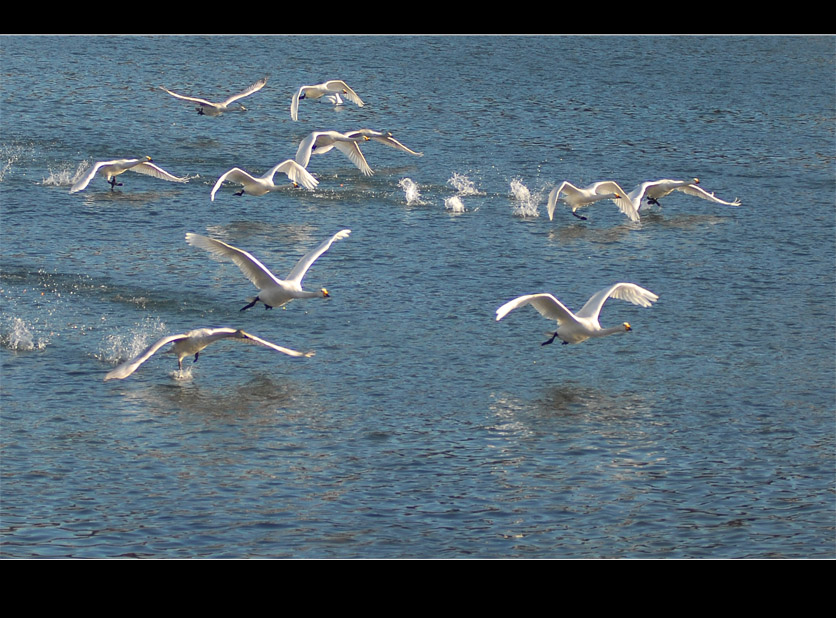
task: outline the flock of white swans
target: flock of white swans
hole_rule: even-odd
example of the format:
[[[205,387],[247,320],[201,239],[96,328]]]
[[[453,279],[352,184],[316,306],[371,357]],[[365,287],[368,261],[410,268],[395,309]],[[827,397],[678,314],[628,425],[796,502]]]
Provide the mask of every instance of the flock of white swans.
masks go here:
[[[342,133],[335,131],[314,131],[300,142],[295,158],[280,162],[259,178],[236,166],[220,176],[211,190],[211,201],[225,181],[241,185],[243,189],[235,195],[261,196],[278,188],[273,179],[280,171],[295,185],[313,191],[320,182],[307,170],[312,154],[324,154],[334,149],[341,151],[365,176],[373,174],[358,143],[374,140],[412,155],[423,156],[400,143],[391,134],[367,129]],[[587,340],[632,331],[629,323],[607,328],[600,326],[599,315],[607,299],[614,298],[647,308],[659,299],[656,294],[633,283],[618,282],[594,294],[575,314],[553,295],[545,293],[524,295],[509,301],[496,309],[496,322],[502,319],[515,309],[531,304],[545,318],[556,322],[557,328],[542,345],[550,344],[557,338],[564,344],[576,344]],[[345,229],[326,239],[300,259],[285,279],[280,279],[250,253],[215,239],[188,232],[185,239],[188,244],[233,262],[259,291],[241,311],[261,303],[268,309],[282,306],[295,299],[323,298],[330,296],[325,288],[313,291],[302,289],[302,281],[310,266],[337,241],[348,237],[351,230]],[[643,204],[659,204],[658,200],[676,191],[728,206],[740,206],[739,200],[728,202],[701,188],[697,178],[684,180],[659,180],[643,182],[627,193],[614,181],[600,181],[580,189],[566,180],[550,192],[547,204],[548,217],[552,221],[558,201],[566,204],[576,218],[585,219],[577,210],[608,199],[632,221],[638,221]],[[228,339],[258,344],[290,356],[311,357],[314,351],[300,352],[277,345],[236,328],[201,328],[184,333],[164,336],[135,357],[119,365],[105,376],[105,380],[127,378],[160,349],[170,343],[181,371],[183,359],[193,355],[196,363],[201,351],[214,342]],[[72,186],[70,194],[84,190],[96,176],[102,176],[113,187],[122,185],[115,178],[128,170],[172,182],[187,182],[187,178],[175,176],[155,164],[150,157],[96,162]],[[343,80],[331,80],[317,85],[300,87],[293,95],[291,103],[291,119],[298,120],[300,101],[325,97],[334,105],[343,105],[342,97],[360,107],[364,105],[362,99]],[[178,99],[194,103],[199,115],[217,116],[226,112],[247,111],[240,100],[261,90],[267,83],[266,76],[243,91],[220,102],[179,94],[160,86],[161,90]]]

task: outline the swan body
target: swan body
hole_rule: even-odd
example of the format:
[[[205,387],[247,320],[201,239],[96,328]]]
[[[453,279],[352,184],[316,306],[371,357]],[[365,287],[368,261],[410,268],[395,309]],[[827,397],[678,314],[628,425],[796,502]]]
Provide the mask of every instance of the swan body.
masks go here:
[[[241,311],[251,308],[258,302],[262,302],[267,309],[282,306],[294,299],[301,299],[330,296],[325,287],[318,291],[306,291],[302,289],[302,280],[309,268],[321,254],[328,250],[334,241],[348,237],[351,231],[342,230],[323,242],[299,260],[285,280],[278,279],[259,261],[249,253],[218,240],[192,233],[186,233],[186,243],[204,249],[220,257],[228,259],[235,263],[246,277],[258,288],[259,292]]]
[[[697,177],[687,180],[677,180],[665,179],[643,182],[632,190],[628,197],[638,212],[641,208],[643,199],[649,204],[659,205],[657,200],[675,191],[679,191],[689,195],[694,196],[717,203],[730,206],[738,206],[742,203],[736,199],[732,203],[722,200],[698,186],[700,181]]]
[[[335,131],[316,131],[311,133],[300,142],[295,158],[296,163],[307,169],[312,154],[324,154],[335,148],[347,156],[362,173],[370,177],[373,173],[357,143],[359,141],[367,141],[372,138],[360,135],[351,136]]]
[[[342,80],[330,80],[321,84],[306,86],[301,86],[298,91],[294,93],[291,104],[291,117],[293,121],[298,121],[298,115],[299,101],[305,99],[318,99],[324,96],[332,95],[336,95],[335,104],[342,104],[342,100],[339,95],[343,95],[349,101],[363,108],[364,103],[358,95]]]
[[[159,88],[174,97],[183,100],[198,104],[196,108],[199,115],[216,116],[228,111],[246,111],[246,108],[241,103],[237,103],[237,106],[229,107],[234,103],[245,97],[249,96],[263,88],[267,82],[267,76],[251,85],[247,89],[220,102],[212,102],[205,99],[183,95],[171,91],[161,86]]]
[[[587,218],[575,213],[578,209],[605,199],[610,199],[617,205],[620,211],[634,221],[639,221],[639,216],[632,201],[628,200],[626,192],[614,181],[603,181],[594,183],[584,188],[579,188],[565,180],[564,182],[550,192],[547,205],[549,217],[552,221],[555,208],[558,201],[563,201],[571,207],[572,214],[577,218],[585,220]]]
[[[577,313],[573,313],[552,295],[547,293],[524,295],[508,302],[496,310],[496,321],[500,320],[514,309],[530,304],[542,315],[548,319],[556,320],[558,327],[550,339],[541,345],[551,344],[557,336],[565,344],[576,344],[591,338],[597,338],[633,330],[628,323],[609,328],[601,328],[598,318],[603,304],[610,297],[627,301],[646,308],[658,299],[657,295],[635,284],[617,283],[594,294]]]
[[[262,177],[256,177],[237,167],[226,172],[217,180],[211,192],[211,200],[214,201],[215,195],[218,190],[225,181],[243,185],[243,190],[235,194],[240,196],[244,193],[255,196],[260,196],[272,191],[276,190],[280,187],[275,185],[273,179],[277,172],[283,172],[296,185],[300,184],[311,191],[318,185],[318,181],[302,166],[293,160],[289,159],[278,164],[269,170]]]
[[[70,188],[70,194],[84,190],[96,175],[103,176],[111,186],[111,189],[122,184],[116,182],[115,177],[129,170],[173,182],[187,182],[186,178],[177,177],[164,170],[153,163],[151,158],[147,156],[143,158],[122,159],[98,162],[91,166],[79,180]]]
[[[419,156],[423,156],[423,153],[413,151],[401,143],[392,136],[391,132],[382,132],[369,129],[361,129],[359,130],[346,132],[345,135],[352,139],[363,138],[367,140],[374,140],[412,155]]]
[[[261,345],[291,356],[298,357],[302,356],[307,357],[313,356],[315,352],[301,352],[282,347],[249,334],[240,329],[224,328],[201,328],[184,333],[171,335],[161,338],[134,358],[121,364],[106,375],[103,380],[120,379],[127,378],[137,370],[140,365],[146,361],[163,346],[173,342],[171,351],[178,357],[178,368],[182,371],[182,362],[185,357],[193,355],[196,363],[201,351],[209,345],[217,341],[228,339],[240,340]]]

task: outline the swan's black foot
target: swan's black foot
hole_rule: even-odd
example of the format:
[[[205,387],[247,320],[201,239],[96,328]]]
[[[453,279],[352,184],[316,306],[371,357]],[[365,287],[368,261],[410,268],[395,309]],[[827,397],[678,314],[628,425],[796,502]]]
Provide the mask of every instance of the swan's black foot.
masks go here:
[[[587,220],[587,217],[579,215],[574,211],[572,211],[572,215],[582,220]]]
[[[243,188],[240,192],[237,192],[233,194],[236,196],[243,196],[244,192]]]
[[[557,336],[557,333],[555,332],[550,339],[542,343],[541,342],[541,346],[552,344]]]
[[[198,108],[197,110],[197,114],[200,115],[205,115],[203,110],[202,108]]]
[[[240,311],[244,311],[253,307],[257,303],[259,299],[255,298],[252,302],[240,309]]]
[[[265,310],[272,309],[273,309],[273,307],[266,304],[265,305]]]
[[[108,181],[111,186],[112,191],[114,187],[117,186],[122,186],[122,183],[117,183],[114,177],[109,181]]]
[[[647,198],[647,203],[651,205],[661,206],[659,202],[654,198],[650,197]]]
[[[196,363],[198,361],[199,353],[200,352],[196,352],[194,356],[194,361],[192,361]]]

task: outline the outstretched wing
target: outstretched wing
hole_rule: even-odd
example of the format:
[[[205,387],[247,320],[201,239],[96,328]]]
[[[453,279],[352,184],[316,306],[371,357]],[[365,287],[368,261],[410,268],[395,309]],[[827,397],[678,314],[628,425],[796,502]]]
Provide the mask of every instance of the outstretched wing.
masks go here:
[[[249,253],[218,240],[192,233],[187,233],[185,238],[188,244],[204,249],[215,255],[228,259],[237,265],[241,271],[258,289],[262,289],[271,284],[279,284],[279,280],[259,261]]]
[[[176,334],[161,338],[147,348],[133,359],[123,363],[111,371],[104,377],[104,381],[115,379],[123,379],[134,373],[139,366],[147,360],[162,347],[171,342],[187,337],[187,334]]]
[[[342,80],[328,80],[324,85],[328,91],[340,93],[348,100],[360,107],[364,107],[364,103],[358,95]]]
[[[288,159],[277,165],[270,171],[271,175],[277,172],[281,172],[287,175],[290,180],[295,183],[304,186],[306,189],[313,190],[320,182],[301,165],[294,160]]]
[[[305,352],[301,352],[280,346],[277,345],[245,332],[242,329],[237,332],[242,336],[244,340],[249,340],[257,344],[264,346],[293,357],[309,357],[314,356],[315,352],[311,351]]]
[[[232,96],[227,99],[223,104],[227,106],[235,101],[248,96],[260,90],[266,85],[267,81],[267,77],[264,77],[248,87],[247,89],[240,93]]]
[[[543,316],[548,319],[557,321],[558,324],[562,324],[576,321],[572,312],[568,309],[557,299],[553,295],[544,293],[521,296],[506,303],[497,309],[496,314],[496,322],[505,317],[510,311],[530,304]]]
[[[740,206],[741,202],[737,199],[733,202],[728,202],[715,197],[715,195],[704,190],[700,187],[694,184],[690,184],[678,188],[678,190],[689,195],[699,197],[720,204],[732,206]]]
[[[371,176],[373,173],[357,143],[352,141],[335,141],[334,146],[349,158],[361,171],[364,175]]]
[[[146,161],[130,167],[130,170],[136,172],[152,176],[156,178],[174,182],[182,183],[187,182],[187,178],[177,177],[173,175],[152,163]]]
[[[255,179],[247,172],[239,168],[233,168],[222,175],[216,182],[211,192],[211,201],[213,201],[216,193],[225,181],[233,182],[239,184],[245,184],[249,182],[254,182]]]
[[[215,104],[207,100],[200,98],[193,97],[179,94],[171,91],[165,88],[166,87],[159,86],[159,88],[174,97],[179,99],[188,101],[196,103],[202,105],[211,106],[215,105]]]
[[[331,244],[337,240],[345,238],[349,236],[351,230],[345,229],[340,231],[322,243],[299,260],[287,277],[287,281],[294,281],[301,285],[301,282],[306,272],[319,256],[330,248]]]
[[[616,205],[620,211],[633,221],[639,221],[640,217],[637,209],[633,202],[625,191],[614,181],[600,181],[593,185],[596,194],[611,193],[620,196],[616,198],[610,198]]]
[[[548,214],[550,220],[553,220],[553,215],[558,201],[562,193],[565,193],[569,195],[580,193],[579,189],[567,181],[563,181],[560,185],[552,190],[549,195],[547,205]]]
[[[85,189],[96,175],[101,167],[113,163],[110,161],[106,162],[98,162],[91,166],[79,180],[74,184],[70,190],[70,193],[74,193]]]
[[[578,318],[597,318],[605,301],[610,297],[629,302],[633,304],[645,307],[649,306],[658,299],[657,295],[635,284],[621,282],[596,292],[576,314]]]

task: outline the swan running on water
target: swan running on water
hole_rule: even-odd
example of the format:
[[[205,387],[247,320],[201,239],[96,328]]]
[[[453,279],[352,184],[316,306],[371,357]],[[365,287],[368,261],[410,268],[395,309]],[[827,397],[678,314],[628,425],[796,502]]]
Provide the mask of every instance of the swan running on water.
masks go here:
[[[243,190],[234,194],[241,197],[244,193],[255,196],[260,196],[280,188],[272,182],[274,175],[278,172],[282,172],[297,186],[301,184],[307,189],[312,190],[318,185],[318,181],[302,166],[293,160],[289,159],[278,164],[269,170],[262,177],[256,177],[237,167],[226,172],[216,182],[211,192],[211,201],[215,200],[215,194],[225,181],[231,182],[243,185]]]
[[[278,279],[259,261],[249,253],[218,240],[192,233],[186,233],[186,243],[204,249],[216,255],[233,261],[247,278],[259,289],[259,294],[251,300],[241,311],[251,308],[258,302],[262,302],[266,309],[281,306],[294,299],[301,299],[331,296],[325,288],[318,291],[306,291],[302,289],[301,282],[307,271],[319,256],[330,248],[332,243],[349,236],[350,230],[346,229],[339,232],[322,243],[299,260],[285,280]]]
[[[371,176],[373,173],[357,143],[359,141],[367,141],[372,138],[361,135],[350,136],[336,131],[316,131],[311,133],[300,142],[295,158],[296,163],[307,169],[312,154],[324,154],[335,148],[347,156],[364,175]]]
[[[700,181],[697,177],[687,180],[677,180],[665,179],[644,182],[634,188],[628,196],[628,198],[639,212],[642,206],[642,200],[646,199],[647,203],[659,206],[658,199],[666,196],[675,191],[679,191],[689,195],[698,197],[712,202],[730,206],[740,206],[741,202],[737,198],[732,203],[722,200],[698,186]]]
[[[573,313],[552,295],[547,293],[524,295],[508,302],[496,310],[496,321],[500,320],[514,309],[530,304],[542,315],[548,319],[557,321],[558,328],[549,339],[540,345],[551,344],[557,336],[565,344],[580,343],[590,338],[604,337],[613,334],[631,331],[631,327],[628,322],[612,328],[602,328],[599,323],[598,316],[605,301],[610,297],[630,302],[645,307],[651,306],[658,299],[657,295],[635,284],[634,283],[617,283],[594,294],[577,313]]]
[[[282,347],[249,334],[240,329],[224,328],[201,328],[181,334],[170,335],[162,338],[150,346],[134,358],[121,364],[106,375],[104,381],[126,378],[135,372],[141,364],[148,360],[151,356],[168,343],[174,342],[171,351],[178,357],[178,368],[182,371],[182,362],[185,357],[193,355],[196,363],[200,352],[210,344],[225,339],[232,339],[261,345],[293,357],[308,357],[313,356],[314,352],[301,352]]]
[[[326,95],[336,94],[337,98],[334,104],[341,104],[342,102],[339,96],[341,94],[348,100],[360,107],[364,107],[364,103],[358,95],[342,80],[330,80],[321,84],[308,86],[302,86],[293,96],[291,104],[291,117],[293,121],[298,121],[298,113],[299,101],[305,99],[318,99]]]
[[[584,188],[579,188],[565,180],[564,182],[550,192],[547,205],[549,217],[552,221],[555,208],[558,201],[563,201],[571,207],[572,215],[583,220],[588,219],[576,213],[578,209],[605,199],[610,199],[617,205],[620,211],[634,221],[639,221],[639,216],[632,201],[628,200],[626,192],[614,181],[603,181],[594,183]]]
[[[183,100],[197,103],[196,109],[199,115],[216,116],[228,111],[246,111],[246,108],[239,102],[236,107],[230,107],[233,103],[258,91],[266,85],[268,77],[264,77],[250,86],[242,92],[232,96],[221,102],[213,102],[200,98],[183,95],[173,92],[160,85],[159,88],[174,97]]]
[[[70,188],[70,194],[84,190],[96,175],[102,175],[111,186],[111,191],[116,186],[122,186],[122,183],[117,183],[115,177],[129,170],[169,181],[182,183],[187,182],[186,178],[177,177],[164,170],[153,163],[151,157],[100,161],[91,166],[79,180]]]

